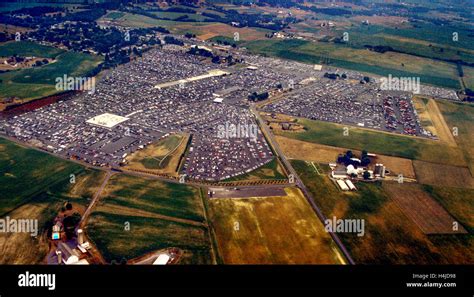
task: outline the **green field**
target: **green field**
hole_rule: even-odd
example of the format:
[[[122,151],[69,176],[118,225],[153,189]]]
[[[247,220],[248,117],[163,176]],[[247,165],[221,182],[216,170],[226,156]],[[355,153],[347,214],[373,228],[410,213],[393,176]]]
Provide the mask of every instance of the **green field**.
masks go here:
[[[43,192],[50,187],[65,180],[69,180],[71,174],[78,174],[84,170],[82,166],[53,157],[48,154],[31,149],[23,148],[0,137],[0,191],[2,194],[0,197],[0,215],[4,215],[20,205],[34,200],[38,194]]]
[[[390,197],[380,182],[376,183],[357,183],[358,192],[341,192],[327,175],[318,175],[312,166],[303,161],[291,160],[292,164],[312,195],[314,200],[328,218],[365,219],[365,235],[360,237],[353,233],[340,233],[339,236],[357,264],[468,264],[474,261],[473,249],[474,245],[474,238],[473,234],[447,235],[425,235],[400,209]],[[435,190],[438,196],[433,197],[442,200],[441,204],[462,223],[473,223],[468,214],[472,211],[472,204],[467,198],[472,192],[457,196],[458,192],[467,190],[441,188]]]
[[[95,170],[90,170],[76,164],[56,158],[48,154],[31,149],[24,148],[0,137],[0,194],[0,217],[38,219],[39,236],[33,237],[24,233],[10,233],[0,234],[0,248],[2,252],[0,256],[0,264],[33,264],[42,262],[48,250],[48,242],[46,238],[46,227],[58,213],[62,205],[68,201],[76,205],[87,205],[103,177],[103,173]],[[71,183],[71,174],[75,174],[75,183]]]
[[[342,147],[359,150],[366,150],[375,153],[411,159],[416,159],[438,163],[461,166],[466,166],[466,163],[463,152],[459,147],[451,147],[437,141],[406,136],[353,127],[349,126],[349,135],[344,137],[344,125],[298,118],[297,122],[301,124],[306,128],[304,132],[276,132],[283,136],[300,140],[310,142],[339,147]]]
[[[52,94],[56,92],[55,86],[57,77],[63,77],[64,75],[76,77],[88,76],[90,72],[102,62],[101,57],[80,53],[70,52],[66,52],[59,49],[28,42],[12,42],[0,46],[0,56],[3,55],[7,56],[16,53],[21,56],[32,56],[54,58],[55,62],[37,68],[21,69],[0,74],[0,93],[3,98],[12,96],[27,100],[41,97]]]
[[[122,26],[140,28],[147,28],[154,27],[158,26],[168,28],[180,23],[175,21],[165,20],[161,20],[141,15],[129,13],[123,13],[120,17],[116,14],[112,14],[111,18],[112,18]],[[109,15],[107,15],[98,20],[109,18]]]
[[[24,57],[27,56],[31,56],[47,58],[56,58],[59,54],[64,53],[64,50],[48,46],[38,44],[31,42],[8,42],[0,46],[0,57],[6,57],[16,55]]]
[[[469,67],[463,66],[463,70],[464,74],[463,80],[467,88],[474,90],[474,67]]]
[[[24,8],[30,8],[40,6],[44,7],[45,6],[50,6],[54,7],[58,6],[62,7],[66,7],[70,9],[76,8],[76,7],[80,8],[84,5],[75,3],[74,4],[62,3],[55,3],[33,2],[2,2],[2,4],[0,7],[0,12],[6,12],[18,10]]]
[[[187,13],[173,12],[169,12],[162,11],[158,12],[153,12],[151,13],[159,18],[174,20],[180,17],[187,16],[187,18],[181,21],[191,20],[192,21],[201,22],[206,20],[210,20],[210,18],[208,18],[202,15],[196,14]]]
[[[457,76],[456,65],[440,61],[393,52],[381,53],[372,52],[364,49],[353,48],[345,44],[338,44],[319,42],[318,43],[300,40],[257,40],[245,43],[245,46],[255,53],[313,64],[318,64],[329,61],[329,66],[340,67],[383,76],[390,74],[393,76],[420,77],[422,83],[436,85],[450,88],[459,89],[460,85]]]
[[[472,132],[474,120],[474,106],[469,104],[465,104],[442,101],[438,101],[437,103],[442,114],[446,122],[452,130],[455,126],[458,130],[458,136],[454,137],[455,140],[466,159],[472,176],[474,176],[474,133]]]
[[[392,28],[378,25],[364,26],[357,26],[346,28],[348,30],[336,30],[341,37],[344,31],[349,33],[349,46],[356,48],[364,48],[365,45],[380,46],[391,46],[394,50],[424,57],[449,60],[462,60],[470,63],[474,63],[474,49],[472,46],[474,39],[468,36],[469,32],[460,28],[449,28],[452,30],[442,28],[442,34],[426,34],[431,30],[434,32],[440,29],[437,27],[425,24],[418,28],[399,28],[396,30]],[[458,32],[460,36],[459,41],[453,41],[452,36],[453,32]]]
[[[448,209],[451,214],[458,219],[461,224],[466,228],[466,230],[472,234],[474,234],[474,217],[471,215],[474,211],[474,204],[472,203],[472,199],[474,196],[474,190],[472,189],[453,188],[445,187],[434,186],[424,185],[425,191],[429,193],[434,198],[446,209]]]
[[[210,242],[207,228],[205,224],[204,210],[198,188],[193,187],[124,175],[116,175],[111,178],[99,203],[90,218],[87,228],[89,235],[108,262],[134,258],[155,250],[172,247],[184,249],[185,255],[180,263],[205,264],[212,262]],[[130,230],[126,231],[124,227],[127,221],[130,225]]]
[[[124,16],[125,14],[123,12],[113,11],[108,13],[103,17],[115,20],[120,18]]]

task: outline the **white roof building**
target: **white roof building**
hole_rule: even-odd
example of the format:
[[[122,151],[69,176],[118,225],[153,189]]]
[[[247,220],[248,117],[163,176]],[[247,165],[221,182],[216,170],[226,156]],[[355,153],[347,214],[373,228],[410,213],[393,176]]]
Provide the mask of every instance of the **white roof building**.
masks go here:
[[[160,254],[157,259],[153,262],[153,265],[165,265],[169,262],[170,258],[171,257],[167,254]]]
[[[105,113],[100,115],[99,115],[92,118],[86,121],[86,123],[96,126],[104,128],[111,129],[117,125],[126,121],[130,119],[129,118],[109,113]]]

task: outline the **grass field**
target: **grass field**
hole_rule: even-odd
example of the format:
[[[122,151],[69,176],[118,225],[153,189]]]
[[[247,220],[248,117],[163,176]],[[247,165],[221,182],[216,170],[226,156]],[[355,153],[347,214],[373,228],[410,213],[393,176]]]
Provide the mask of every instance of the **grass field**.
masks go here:
[[[423,127],[431,132],[448,145],[457,146],[456,142],[453,135],[453,132],[447,124],[439,109],[437,102],[431,98],[422,98],[414,97],[413,102],[414,106],[416,109],[422,125]]]
[[[275,138],[287,158],[317,162],[318,163],[334,163],[337,159],[338,155],[346,153],[349,149],[318,144],[294,139],[277,135]],[[402,173],[406,177],[415,178],[415,173],[413,167],[412,160],[408,159],[382,155],[378,154],[376,159],[372,160],[372,164],[379,163],[384,164],[394,177],[395,176]],[[355,154],[359,156],[361,155],[361,151],[356,150],[352,150]]]
[[[37,68],[23,69],[8,72],[0,74],[0,98],[13,97],[17,97],[25,101],[53,94],[58,92],[55,87],[57,77],[70,76],[85,76],[102,62],[102,58],[81,53],[65,52],[57,48],[44,46],[28,42],[11,42],[0,46],[0,55],[9,55],[15,53],[25,56],[33,56],[53,58],[58,61]]]
[[[180,263],[195,264],[208,264],[212,262],[210,242],[204,216],[204,211],[201,198],[198,189],[186,185],[166,183],[156,180],[151,180],[125,175],[114,175],[108,183],[99,203],[92,213],[87,228],[88,234],[108,262],[115,260],[119,262],[122,258],[131,259],[152,251],[164,248],[177,247],[184,250],[184,257]],[[129,231],[125,230],[126,221],[130,227]]]
[[[137,151],[126,158],[129,163],[125,168],[129,169],[142,170],[163,174],[167,174],[175,176],[178,176],[178,169],[181,156],[185,151],[189,137],[188,135],[174,134],[163,139],[154,144],[148,146],[142,150]]]
[[[344,125],[298,118],[298,122],[307,128],[305,132],[276,132],[283,136],[299,140],[333,146],[359,150],[365,149],[373,153],[410,159],[417,159],[430,162],[434,162],[457,166],[467,166],[462,148],[449,146],[437,141],[406,136],[354,127],[349,127],[349,136],[344,136],[343,131]]]
[[[318,204],[326,216],[341,218],[356,218],[365,220],[365,235],[359,238],[356,234],[340,233],[340,237],[354,259],[356,263],[375,264],[465,264],[474,263],[474,238],[472,234],[441,235],[425,235],[415,223],[406,216],[380,183],[369,184],[359,183],[355,184],[359,191],[351,193],[340,192],[327,176],[317,174],[312,166],[303,161],[293,160],[292,164]],[[447,208],[448,212],[457,219],[469,221],[468,211],[463,209],[462,205],[471,209],[466,194],[463,201],[457,201],[455,193],[450,190],[445,193],[440,190],[440,199],[451,195],[450,205],[454,205],[456,208]]]
[[[453,225],[457,220],[454,218],[439,204],[418,184],[403,184],[392,182],[390,183],[384,183],[384,189],[397,204],[406,216],[410,218],[425,234],[441,234],[466,233],[466,231],[461,225],[457,230],[453,230]]]
[[[340,67],[373,74],[384,76],[391,74],[393,76],[420,77],[421,83],[441,86],[456,89],[460,88],[455,64],[394,52],[379,53],[362,49],[352,48],[346,45],[319,42],[315,43],[299,40],[285,40],[281,41],[273,40],[256,40],[245,44],[252,52],[292,60],[313,64],[320,64],[329,57],[329,66]]]
[[[74,7],[76,7],[80,8],[84,5],[75,3],[74,4],[62,3],[55,3],[33,2],[3,2],[1,6],[0,7],[0,12],[6,12],[18,10],[24,8],[30,8],[38,6],[51,6],[56,7],[54,6],[66,7],[70,9]]]
[[[460,167],[452,166],[444,164],[439,164],[415,160],[413,163],[414,168],[419,182],[423,184],[444,186],[458,188],[469,188],[474,189],[474,179],[470,173],[469,168],[465,167]]]
[[[103,177],[103,172],[90,170],[76,164],[65,161],[35,150],[24,148],[6,140],[0,138],[0,198],[0,217],[10,216],[11,218],[28,219],[38,219],[39,235],[34,237],[24,233],[0,233],[0,264],[31,264],[42,263],[49,249],[45,231],[46,226],[57,214],[63,204],[68,201],[72,203],[75,208],[81,208],[87,205]],[[71,174],[75,174],[75,183],[71,183]]]
[[[159,26],[169,28],[179,24],[179,22],[172,21],[168,20],[161,20],[141,15],[129,13],[122,13],[119,15],[116,13],[109,13],[98,20],[98,22],[104,20],[108,20],[112,19],[116,23],[122,26],[128,27],[143,28],[147,28]]]
[[[225,182],[238,181],[248,181],[261,180],[272,179],[277,180],[286,179],[286,176],[283,171],[276,158],[275,159],[251,172],[241,175],[224,180]]]
[[[464,75],[463,80],[467,88],[474,90],[474,67],[463,67],[463,69]]]
[[[444,101],[438,101],[438,106],[441,111],[444,118],[451,130],[457,128],[458,135],[454,137],[454,138],[468,163],[471,174],[474,178],[474,133],[472,132],[474,120],[474,106],[466,104],[461,104]]]
[[[474,211],[474,206],[472,202],[472,197],[474,197],[474,189],[465,189],[446,187],[425,185],[423,189],[427,192],[455,217],[456,217],[463,226],[472,234],[474,234],[474,216],[471,215]]]
[[[214,199],[209,200],[211,219],[215,232],[220,254],[225,264],[339,264],[345,261],[322,224],[316,216],[299,190],[295,188],[286,188],[287,195],[282,197]]]

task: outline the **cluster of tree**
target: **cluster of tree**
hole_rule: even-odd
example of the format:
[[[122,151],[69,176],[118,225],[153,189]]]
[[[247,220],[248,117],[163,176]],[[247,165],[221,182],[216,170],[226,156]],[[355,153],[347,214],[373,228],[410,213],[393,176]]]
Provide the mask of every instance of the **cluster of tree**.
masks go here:
[[[189,33],[185,33],[184,37],[185,36],[187,38],[196,38],[196,34]]]
[[[90,9],[73,13],[67,13],[63,15],[59,13],[51,15],[47,15],[41,14],[32,16],[31,14],[26,16],[15,12],[11,13],[5,13],[0,15],[0,23],[30,28],[47,28],[55,24],[60,23],[67,21],[90,22],[94,22],[101,17],[106,13],[106,8],[98,8]],[[33,12],[36,7],[32,10]]]
[[[362,166],[364,167],[369,165],[371,161],[366,150],[363,150],[361,154],[360,161],[354,159],[358,159],[354,153],[350,150],[349,150],[344,154],[340,154],[338,157],[337,161],[338,163],[342,163],[346,166],[352,165],[357,168],[358,166]]]
[[[286,19],[282,19],[277,16],[273,14],[254,14],[240,13],[236,10],[227,10],[221,7],[217,6],[213,6],[212,9],[216,11],[224,14],[226,16],[221,16],[217,14],[209,13],[205,12],[201,15],[208,17],[210,22],[219,22],[223,23],[232,24],[239,27],[258,27],[276,31],[278,31],[288,26],[288,24],[292,22],[296,22],[296,19],[292,18]]]
[[[185,45],[184,44],[184,42],[172,36],[167,35],[167,36],[164,37],[164,40],[166,44],[173,44],[181,46]]]
[[[391,46],[375,45],[377,46],[368,45],[364,45],[364,47],[372,51],[374,51],[380,53],[384,53],[388,51],[394,51],[394,50]]]
[[[269,93],[268,92],[264,92],[259,94],[256,92],[254,92],[248,95],[248,100],[255,102],[264,100],[268,98],[269,97]]]
[[[187,53],[189,54],[196,55],[204,57],[207,57],[214,58],[214,56],[212,52],[201,48],[196,47],[192,47]]]
[[[324,75],[325,78],[334,79],[334,80],[339,78],[344,79],[348,78],[346,77],[348,76],[344,73],[340,75],[341,74],[335,73],[330,73],[326,72]]]
[[[49,61],[46,59],[42,59],[44,60],[38,60],[34,62],[36,63],[32,66],[37,67],[41,67],[41,66],[49,64]]]
[[[232,46],[233,48],[237,47],[237,44],[229,41],[225,39],[218,39],[214,40],[216,43],[221,45]]]
[[[53,7],[55,6],[34,6],[36,7],[23,8],[13,11],[15,14],[22,15],[29,15],[35,17],[36,17],[47,14],[56,13],[60,13],[66,10],[65,9],[65,8],[59,6]]]

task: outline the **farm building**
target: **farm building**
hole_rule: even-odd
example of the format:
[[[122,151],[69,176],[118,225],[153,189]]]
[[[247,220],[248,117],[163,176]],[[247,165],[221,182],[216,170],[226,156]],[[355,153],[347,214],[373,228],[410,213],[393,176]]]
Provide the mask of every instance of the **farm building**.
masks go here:
[[[376,164],[374,170],[374,175],[377,177],[385,177],[385,171],[386,167],[382,164]]]
[[[334,170],[333,172],[332,170],[331,176],[336,179],[343,179],[347,178],[347,174],[345,170]]]
[[[338,179],[337,181],[336,179],[336,181],[338,185],[342,191],[348,191],[349,189],[349,188],[343,180]]]
[[[345,182],[350,190],[353,191],[357,190],[357,189],[354,184],[353,184],[351,180],[345,180]]]

